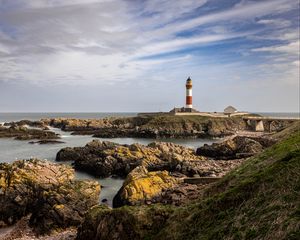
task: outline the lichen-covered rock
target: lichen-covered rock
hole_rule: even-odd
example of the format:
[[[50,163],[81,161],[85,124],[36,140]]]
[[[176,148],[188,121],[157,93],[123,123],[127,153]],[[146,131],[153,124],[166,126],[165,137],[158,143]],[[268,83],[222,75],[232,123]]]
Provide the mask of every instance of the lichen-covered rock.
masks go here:
[[[169,175],[170,174],[166,171],[148,172],[146,168],[142,166],[135,168],[131,173],[129,173],[121,188],[113,200],[113,207],[119,207],[125,205],[135,205],[145,203],[148,201],[151,202],[152,198],[162,193],[163,190],[173,187],[178,184],[179,180]]]
[[[192,161],[198,161],[203,160],[203,157],[196,156],[194,150],[171,143],[161,143],[157,142],[151,143],[147,146],[139,144],[124,145],[103,141],[94,140],[86,145],[85,147],[66,148],[62,149],[57,153],[56,160],[59,161],[74,161],[75,168],[87,171],[98,176],[105,177],[112,175],[117,175],[122,177],[127,176],[128,173],[136,167],[142,165],[151,171],[164,170],[168,170],[172,171],[175,170],[187,174],[194,174],[197,170],[183,166]]]
[[[77,240],[112,240],[110,239],[134,240],[147,239],[147,236],[156,233],[166,222],[174,210],[166,206],[155,205],[155,207],[149,206],[141,206],[137,209],[136,207],[125,207],[114,209],[110,209],[104,206],[98,205],[90,209],[86,215],[83,223],[78,228]]]
[[[98,203],[100,191],[100,186],[98,182],[94,181],[80,181],[74,180],[74,170],[68,166],[55,164],[35,159],[23,160],[17,161],[11,164],[3,163],[0,164],[0,220],[8,224],[13,224],[22,217],[31,214],[30,223],[38,233],[45,233],[57,228],[65,228],[71,226],[76,226],[80,224],[85,213],[90,207]]]
[[[232,159],[248,157],[258,153],[262,151],[264,147],[264,145],[260,143],[260,141],[261,140],[256,140],[246,137],[236,136],[238,137],[231,138],[222,142],[216,143],[211,144],[213,145],[208,145],[206,144],[203,146],[197,149],[196,154],[197,152],[197,155],[209,157],[216,159]],[[264,143],[262,140],[261,142]]]

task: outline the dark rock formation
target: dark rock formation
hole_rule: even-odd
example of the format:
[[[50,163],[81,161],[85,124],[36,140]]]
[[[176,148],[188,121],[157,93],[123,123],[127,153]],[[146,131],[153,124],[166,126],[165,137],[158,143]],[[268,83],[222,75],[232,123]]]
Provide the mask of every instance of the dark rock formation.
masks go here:
[[[86,171],[97,176],[103,177],[107,177],[111,175],[117,175],[123,177],[127,176],[128,173],[138,166],[144,166],[149,171],[161,171],[166,170],[172,172],[176,172],[181,173],[187,176],[192,176],[196,174],[203,176],[220,176],[236,166],[241,162],[237,161],[208,161],[203,157],[195,155],[195,150],[171,143],[157,142],[150,143],[146,146],[140,144],[122,145],[110,142],[94,140],[86,145],[85,147],[65,148],[61,149],[57,154],[56,159],[58,161],[74,161],[75,168],[81,170]]]
[[[6,126],[11,126],[15,127],[17,126],[22,127],[27,126],[36,128],[40,128],[42,129],[47,128],[47,123],[46,125],[43,121],[39,121],[23,120],[19,120],[21,121],[13,122],[7,122],[3,125]]]
[[[210,145],[205,144],[205,145],[197,149],[196,153],[200,156],[210,157],[216,159],[234,159],[247,157],[252,156],[262,151],[266,147],[268,147],[275,143],[272,139],[268,138],[252,138],[240,136],[236,136],[236,137],[217,143]]]
[[[98,203],[99,199],[100,187],[98,182],[92,181],[80,181],[74,180],[74,170],[68,166],[48,163],[50,162],[32,159],[28,160],[17,161],[11,164],[3,163],[0,164],[0,220],[10,225],[14,223],[22,217],[31,214],[30,223],[34,228],[37,233],[46,233],[58,228],[65,228],[71,226],[76,226],[80,224],[85,213],[90,207]]]
[[[75,168],[82,170],[85,170],[99,176],[104,177],[112,175],[117,175],[123,177],[127,175],[134,168],[142,164],[152,171],[157,170],[162,170],[179,167],[180,163],[178,161],[182,162],[184,157],[188,160],[197,159],[201,159],[194,154],[194,150],[170,143],[152,143],[147,146],[144,146],[140,144],[124,145],[120,145],[112,142],[94,140],[86,145],[85,147],[65,148],[59,151],[56,158],[57,161],[74,161]],[[189,169],[180,166],[180,170],[181,170],[187,173]]]
[[[33,144],[59,144],[64,143],[66,142],[55,140],[42,140],[38,141],[31,141],[28,143]]]
[[[24,140],[39,139],[43,140],[50,139],[58,139],[59,137],[58,135],[53,132],[49,131],[42,130],[38,129],[32,129],[22,126],[18,126],[4,127],[0,126],[0,138],[4,138],[13,137],[18,140]]]

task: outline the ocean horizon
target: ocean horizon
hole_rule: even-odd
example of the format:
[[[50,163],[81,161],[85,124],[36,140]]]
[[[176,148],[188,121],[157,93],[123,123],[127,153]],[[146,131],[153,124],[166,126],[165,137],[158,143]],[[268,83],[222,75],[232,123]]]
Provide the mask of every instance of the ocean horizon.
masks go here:
[[[135,116],[140,112],[0,112],[0,122],[7,122],[23,120],[39,120],[43,118],[74,118],[85,119],[93,118],[116,117],[126,117]],[[253,112],[253,113],[268,117],[296,117],[300,118],[300,112]]]

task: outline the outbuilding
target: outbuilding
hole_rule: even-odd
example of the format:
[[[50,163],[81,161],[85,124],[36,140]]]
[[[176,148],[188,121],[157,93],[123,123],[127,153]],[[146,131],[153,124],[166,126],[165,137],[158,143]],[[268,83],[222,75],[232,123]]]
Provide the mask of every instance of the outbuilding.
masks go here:
[[[230,116],[232,114],[237,112],[237,109],[232,106],[229,106],[224,109],[224,113],[225,115],[229,115]]]

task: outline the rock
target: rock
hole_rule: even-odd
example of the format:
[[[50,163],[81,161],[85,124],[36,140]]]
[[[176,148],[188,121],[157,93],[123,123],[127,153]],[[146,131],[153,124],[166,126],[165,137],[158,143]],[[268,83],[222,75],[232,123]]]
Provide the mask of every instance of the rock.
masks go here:
[[[41,140],[39,141],[31,141],[28,143],[33,144],[59,144],[64,143],[66,142],[54,140]]]
[[[17,126],[12,126],[8,128],[6,127],[1,127],[0,125],[0,138],[4,138],[13,137],[18,140],[24,140],[39,139],[43,140],[54,139],[58,139],[59,137],[56,133],[39,129],[33,129],[27,128],[24,126],[19,126],[15,125]]]
[[[113,239],[132,240],[136,240],[145,239],[145,236],[149,233],[156,233],[166,222],[173,211],[171,208],[157,205],[154,209],[150,206],[141,206],[137,209],[134,207],[125,207],[114,209],[109,209],[107,206],[99,205],[90,209],[86,215],[84,221],[78,229],[77,240],[109,240]]]
[[[0,163],[0,220],[9,225],[14,223],[26,215],[31,214],[30,223],[37,233],[47,233],[56,229],[79,225],[85,212],[92,206],[98,203],[100,188],[99,182],[93,181],[82,181],[74,180],[74,170],[69,166],[50,163],[46,161],[33,159],[29,160],[23,160],[17,161],[11,164],[4,163]]]
[[[104,141],[105,142],[94,140],[86,145],[85,147],[65,148],[60,150],[57,154],[56,159],[58,161],[73,161],[76,169],[84,170],[98,176],[105,177],[112,175],[124,177],[132,170],[136,167],[142,165],[151,171],[160,170],[172,170],[178,168],[178,164],[182,164],[185,159],[188,161],[197,160],[202,160],[203,158],[196,156],[194,150],[171,143],[152,143],[146,146],[140,144],[122,145]],[[184,173],[188,173],[187,169],[181,169]]]
[[[48,127],[47,126],[48,124],[43,123],[45,122],[39,121],[23,120],[19,120],[21,121],[13,122],[7,122],[6,121],[5,126],[12,126],[16,127],[17,126],[21,127],[22,126],[27,127],[27,126],[35,128],[39,128],[43,129]]]
[[[197,149],[196,154],[197,152],[197,155],[209,157],[216,159],[231,159],[242,158],[254,155],[262,151],[264,147],[258,140],[254,140],[250,138],[238,136],[231,139],[218,143],[214,143],[210,145],[205,144],[205,145]]]
[[[110,138],[119,137],[134,137],[157,138],[188,138],[211,137],[220,137],[230,135],[239,130],[245,130],[247,126],[243,119],[238,117],[232,118],[214,118],[199,116],[177,116],[164,114],[162,115],[127,117],[96,119],[69,119],[65,118],[47,119],[40,120],[46,125],[48,124],[66,131],[73,131],[73,134],[89,134],[94,136],[103,138],[106,137]]]
[[[173,187],[178,183],[177,179],[169,175],[167,171],[148,172],[146,168],[142,166],[136,168],[131,172],[128,175],[121,188],[116,195],[113,200],[113,207],[119,207],[125,205],[134,205],[147,203],[147,201],[150,201],[155,197],[161,194],[163,190]]]
[[[138,166],[143,166],[149,171],[162,171],[166,170],[173,173],[179,173],[191,177],[196,174],[200,176],[209,176],[214,173],[217,176],[222,176],[228,171],[240,164],[240,161],[229,161],[225,163],[225,161],[216,161],[208,160],[204,157],[195,155],[195,150],[171,143],[153,142],[146,146],[140,144],[122,145],[110,142],[94,140],[86,145],[85,147],[65,148],[61,149],[57,154],[56,159],[58,161],[74,161],[75,168],[102,177],[107,177],[111,175],[122,177],[126,177],[128,173]]]

